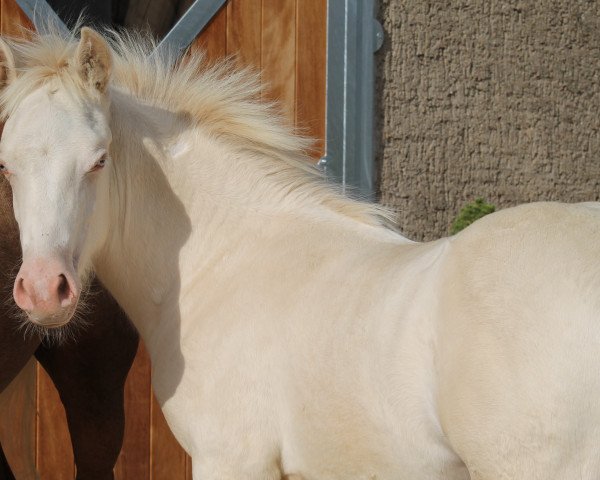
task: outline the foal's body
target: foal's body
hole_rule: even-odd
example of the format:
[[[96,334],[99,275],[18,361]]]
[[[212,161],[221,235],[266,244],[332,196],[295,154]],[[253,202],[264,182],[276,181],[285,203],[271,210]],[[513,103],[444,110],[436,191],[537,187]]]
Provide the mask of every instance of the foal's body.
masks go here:
[[[2,140],[2,165],[17,191],[19,217],[25,254],[14,296],[40,322],[47,306],[26,295],[21,287],[40,279],[31,273],[34,263],[48,276],[62,272],[68,281],[53,320],[67,321],[86,267],[91,265],[137,326],[152,356],[154,388],[172,430],[193,459],[194,480],[276,480],[286,475],[312,480],[354,479],[467,480],[598,479],[600,468],[595,450],[600,441],[600,332],[598,321],[600,209],[587,205],[540,204],[512,209],[488,217],[453,238],[418,245],[385,228],[376,208],[342,198],[305,173],[297,161],[301,144],[246,96],[250,85],[232,73],[210,72],[193,81],[198,67],[191,62],[171,74],[170,67],[140,55],[136,46],[120,45],[111,88],[111,51],[99,35],[84,29],[79,44],[41,38],[18,48],[24,79],[11,72],[11,50],[2,47],[9,83],[2,102],[11,115]],[[38,138],[40,131],[48,135],[34,145],[22,146],[25,133]],[[39,242],[32,218],[41,221],[48,238]],[[49,187],[39,180],[41,167],[55,182]],[[86,120],[65,131],[72,118]],[[59,214],[54,203],[68,197]],[[22,178],[40,189],[30,191]],[[95,234],[88,238],[82,224]]]
[[[76,338],[69,339],[61,343],[41,343],[37,335],[24,332],[16,318],[10,295],[14,272],[21,256],[18,228],[13,217],[10,187],[4,179],[0,177],[0,273],[0,374],[0,393],[4,390],[34,354],[55,383],[65,407],[73,446],[78,480],[108,480],[113,478],[113,468],[121,448],[124,428],[123,396],[124,382],[136,352],[138,340],[137,334],[123,313],[106,291],[97,286],[93,287],[96,293],[89,298],[89,312],[86,316],[87,327],[77,330]],[[10,468],[2,455],[0,459],[0,480],[9,480],[14,478]],[[22,432],[13,432],[18,436]]]
[[[131,203],[112,206],[112,212],[142,211],[149,215],[114,231],[96,262],[97,274],[127,310],[148,345],[154,367],[153,385],[173,432],[194,459],[194,479],[279,479],[282,472],[310,479],[409,479],[413,480],[536,479],[599,478],[600,465],[596,450],[600,437],[600,342],[598,293],[600,289],[600,246],[591,239],[600,238],[600,210],[591,207],[542,204],[520,207],[488,217],[458,236],[427,244],[416,244],[374,223],[373,218],[348,215],[301,193],[282,198],[274,180],[253,178],[241,160],[199,133],[178,135],[168,131],[176,118],[156,122],[134,117],[143,111],[116,96],[113,115],[116,178],[126,178],[133,170],[141,180],[115,183],[115,198],[128,198]],[[147,138],[168,138],[162,149],[145,142],[152,159],[127,152]],[[135,238],[152,239],[136,245],[139,260],[127,258]],[[170,187],[159,196],[152,192],[163,181]],[[192,166],[185,174],[170,165]],[[238,163],[241,171],[231,172],[229,161]],[[119,122],[133,115],[126,127]],[[177,151],[174,157],[159,153]]]

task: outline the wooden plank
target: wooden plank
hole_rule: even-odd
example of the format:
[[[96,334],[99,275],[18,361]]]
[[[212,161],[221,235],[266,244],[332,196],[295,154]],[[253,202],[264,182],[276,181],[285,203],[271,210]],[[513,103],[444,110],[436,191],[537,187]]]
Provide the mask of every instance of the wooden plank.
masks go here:
[[[242,66],[251,66],[258,70],[261,66],[261,28],[262,0],[230,0],[227,5],[227,54],[235,56]]]
[[[125,384],[125,431],[123,447],[115,468],[115,477],[121,480],[146,480],[150,478],[150,438],[151,388],[151,370],[149,356],[141,340],[137,354]]]
[[[31,359],[19,374],[3,392],[0,397],[0,439],[7,459],[15,476],[19,480],[37,480],[35,465],[36,441],[36,359]]]
[[[197,38],[190,48],[190,54],[193,55],[200,51],[204,54],[208,64],[213,64],[224,58],[227,54],[227,8],[225,4],[217,13]]]
[[[71,445],[70,435],[68,429],[65,411],[53,382],[43,368],[38,363],[37,372],[37,424],[36,428],[37,440],[36,465],[41,478],[51,478],[55,480],[73,480],[75,473],[74,458]]]
[[[158,403],[153,395],[151,406],[151,480],[186,480],[186,453],[180,446],[170,430]]]
[[[296,74],[296,126],[308,135],[316,140],[315,148],[311,153],[316,160],[324,154],[326,110],[326,53],[327,31],[327,0],[313,0],[309,2],[300,0],[297,4],[297,51]]]
[[[16,37],[22,36],[25,32],[23,27],[31,30],[33,29],[33,25],[14,0],[0,0],[0,33],[3,35],[17,36]]]
[[[296,52],[296,0],[263,0],[262,7],[261,49],[262,55],[261,65],[263,86],[262,97],[269,100],[275,100],[279,102],[283,112],[289,120],[291,125],[295,124]]]

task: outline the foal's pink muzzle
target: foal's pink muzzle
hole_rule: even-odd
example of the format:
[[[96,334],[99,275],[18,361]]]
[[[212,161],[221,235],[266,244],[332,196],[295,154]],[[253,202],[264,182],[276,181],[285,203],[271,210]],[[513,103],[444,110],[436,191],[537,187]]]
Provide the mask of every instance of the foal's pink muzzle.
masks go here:
[[[80,288],[76,280],[76,276],[72,268],[68,268],[63,261],[55,258],[46,259],[42,258],[24,260],[15,281],[13,293],[16,304],[27,313],[30,320],[39,325],[50,328],[62,326],[68,322],[74,313],[78,300]]]

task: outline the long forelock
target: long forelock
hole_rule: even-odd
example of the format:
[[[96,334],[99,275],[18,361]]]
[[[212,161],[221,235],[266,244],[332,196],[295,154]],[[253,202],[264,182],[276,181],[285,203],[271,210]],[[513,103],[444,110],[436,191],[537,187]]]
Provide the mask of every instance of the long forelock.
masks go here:
[[[169,110],[186,113],[215,136],[226,137],[233,146],[273,161],[267,166],[274,177],[281,178],[282,191],[318,198],[340,213],[372,225],[391,224],[391,213],[381,206],[349,200],[326,184],[306,153],[310,148],[312,142],[292,130],[275,104],[261,101],[261,86],[258,73],[237,67],[231,58],[212,65],[207,65],[202,54],[179,56],[168,49],[156,51],[156,42],[149,37],[138,33],[107,31],[104,36],[111,45],[113,61],[111,87],[124,90],[143,101]],[[0,93],[1,116],[6,120],[27,95],[46,84],[56,82],[76,95],[84,98],[92,94],[81,81],[72,62],[77,45],[75,34],[66,37],[54,29],[46,27],[51,33],[43,34],[29,32],[24,39],[11,39],[7,40],[15,55],[17,78]]]

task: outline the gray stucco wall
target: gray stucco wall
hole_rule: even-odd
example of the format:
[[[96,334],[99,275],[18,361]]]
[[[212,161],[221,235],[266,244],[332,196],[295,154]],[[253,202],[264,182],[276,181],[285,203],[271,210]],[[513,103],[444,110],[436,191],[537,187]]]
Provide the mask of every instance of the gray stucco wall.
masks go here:
[[[378,158],[380,198],[382,202],[397,211],[399,224],[406,235],[415,239],[431,239],[447,234],[449,225],[463,204],[481,195],[501,208],[520,203],[539,200],[581,201],[599,199],[600,189],[600,1],[566,0],[515,1],[475,0],[455,1],[381,0],[380,16],[386,35],[384,47],[378,54],[379,151]]]

